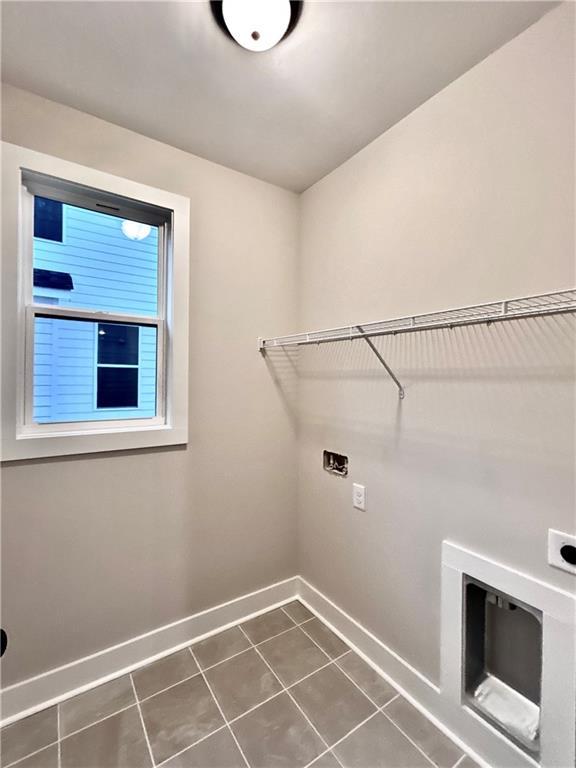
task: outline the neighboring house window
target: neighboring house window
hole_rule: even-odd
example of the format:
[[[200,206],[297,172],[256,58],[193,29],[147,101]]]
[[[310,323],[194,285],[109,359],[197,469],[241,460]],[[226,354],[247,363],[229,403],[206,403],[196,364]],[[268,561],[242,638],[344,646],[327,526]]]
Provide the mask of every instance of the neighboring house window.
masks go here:
[[[14,434],[5,439],[3,459],[180,443],[187,440],[187,277],[188,203],[182,198],[15,147],[8,152],[43,160],[36,169],[21,161],[22,204],[20,269],[24,312],[16,315],[25,321],[20,338],[25,340],[16,394]],[[62,175],[52,172],[62,166]],[[16,241],[19,232],[10,230]]]
[[[124,326],[109,324],[98,324],[97,375],[97,408],[137,408],[139,399],[139,328],[135,326]]]
[[[71,275],[69,273],[43,269],[33,268],[33,302],[37,304],[46,304],[55,305],[66,301],[70,291],[72,291],[74,287]]]
[[[63,206],[61,202],[44,198],[40,196],[35,196],[34,203],[34,237],[41,238],[57,242],[62,242],[63,238]]]

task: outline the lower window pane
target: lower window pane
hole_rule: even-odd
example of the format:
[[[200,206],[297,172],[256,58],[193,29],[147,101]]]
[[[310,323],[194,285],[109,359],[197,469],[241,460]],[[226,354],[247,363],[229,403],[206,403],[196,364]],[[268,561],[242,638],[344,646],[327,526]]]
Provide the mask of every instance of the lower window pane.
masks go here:
[[[157,360],[157,332],[155,327],[117,324],[119,338],[137,339],[137,348],[124,358],[125,362],[101,362],[123,358],[99,354],[99,329],[111,330],[111,324],[102,325],[97,322],[44,317],[36,317],[34,332],[34,361],[33,418],[36,423],[95,421],[153,418],[157,412],[156,374]]]

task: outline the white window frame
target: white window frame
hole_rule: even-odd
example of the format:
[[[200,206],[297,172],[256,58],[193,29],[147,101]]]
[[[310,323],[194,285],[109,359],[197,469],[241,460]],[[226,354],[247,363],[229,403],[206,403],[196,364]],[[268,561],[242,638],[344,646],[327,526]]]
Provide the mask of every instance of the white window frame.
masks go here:
[[[10,460],[181,444],[188,442],[188,327],[189,231],[189,199],[14,145],[2,142],[2,229],[3,263],[1,414],[2,432],[2,460]],[[92,192],[97,190],[102,200],[116,203],[123,198],[128,206],[133,205],[170,212],[169,224],[160,226],[159,271],[159,302],[157,318],[119,313],[70,308],[66,306],[33,304],[33,196],[23,183],[23,176],[31,173],[47,175],[55,180],[81,186]],[[33,347],[34,317],[43,316],[153,326],[157,328],[157,414],[154,418],[38,424],[32,421],[33,391]]]

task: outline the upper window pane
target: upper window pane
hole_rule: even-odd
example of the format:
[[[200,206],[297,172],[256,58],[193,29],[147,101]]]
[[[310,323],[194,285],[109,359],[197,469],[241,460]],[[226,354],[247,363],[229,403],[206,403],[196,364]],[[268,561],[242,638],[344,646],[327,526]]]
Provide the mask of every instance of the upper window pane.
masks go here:
[[[67,204],[55,203],[60,209],[61,240],[45,236],[49,231],[56,235],[55,212],[50,224],[40,202],[51,203],[55,202],[35,196],[33,257],[35,294],[35,300],[42,302],[45,291],[36,290],[40,281],[59,305],[85,309],[92,309],[136,315],[158,315],[158,227],[131,221]],[[54,281],[50,286],[48,278]]]

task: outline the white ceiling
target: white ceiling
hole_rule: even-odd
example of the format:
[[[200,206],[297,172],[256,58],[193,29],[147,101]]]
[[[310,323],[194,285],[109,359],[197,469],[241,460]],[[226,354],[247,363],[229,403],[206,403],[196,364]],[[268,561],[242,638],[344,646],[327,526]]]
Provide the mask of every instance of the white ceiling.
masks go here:
[[[2,80],[211,160],[299,192],[308,187],[482,59],[530,25],[556,4],[545,2],[361,2],[305,2],[300,22],[291,36],[267,53],[248,53],[225,36],[213,20],[208,2],[26,2],[3,2]]]

